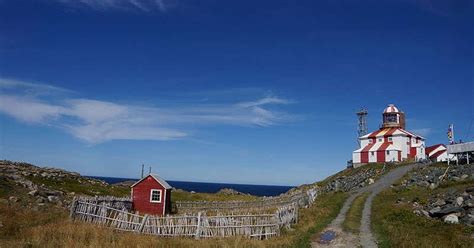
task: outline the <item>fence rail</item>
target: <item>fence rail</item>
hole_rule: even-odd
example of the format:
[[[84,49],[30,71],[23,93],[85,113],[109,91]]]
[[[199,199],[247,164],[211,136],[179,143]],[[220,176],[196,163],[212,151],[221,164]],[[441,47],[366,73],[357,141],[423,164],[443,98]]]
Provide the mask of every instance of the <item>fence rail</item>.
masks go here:
[[[256,209],[261,210],[271,208],[276,208],[287,205],[295,203],[300,207],[303,207],[312,204],[317,194],[316,189],[312,189],[305,192],[299,193],[291,196],[275,197],[271,197],[253,201],[178,201],[174,204],[176,208],[178,213],[189,213],[201,211],[234,211],[242,209]]]

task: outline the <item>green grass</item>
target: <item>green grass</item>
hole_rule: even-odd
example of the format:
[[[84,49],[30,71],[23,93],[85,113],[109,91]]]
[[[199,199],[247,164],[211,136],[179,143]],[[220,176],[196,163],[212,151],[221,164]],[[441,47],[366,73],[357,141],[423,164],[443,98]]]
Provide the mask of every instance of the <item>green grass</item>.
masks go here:
[[[346,231],[356,234],[358,234],[360,230],[360,227],[362,215],[364,204],[369,194],[365,193],[355,198],[351,206],[346,215],[346,217],[343,224],[343,229]]]
[[[461,183],[458,185],[451,184],[449,188],[445,187],[441,187],[433,191],[423,188],[414,187],[399,190],[395,189],[385,190],[375,197],[372,208],[372,227],[379,242],[379,247],[472,247],[472,240],[469,236],[474,233],[474,228],[462,225],[446,224],[441,221],[418,216],[413,213],[412,202],[416,201],[422,204],[426,203],[430,195],[440,193],[452,188],[457,189],[465,188],[469,184]],[[406,200],[402,203],[396,203],[397,199],[402,199]]]
[[[172,194],[172,200],[173,202],[180,201],[249,201],[259,199],[259,197],[250,195],[228,195],[224,194],[202,193],[192,193],[185,191],[173,191]]]
[[[307,209],[301,209],[299,223],[293,227],[295,229],[292,233],[291,241],[289,244],[290,247],[311,247],[311,240],[317,238],[316,235],[324,229],[336,217],[343,205],[343,204],[347,197],[347,193],[330,193],[319,196],[311,207]],[[288,239],[284,234],[282,239]],[[279,238],[281,237],[275,239],[275,243]]]
[[[129,196],[130,194],[130,188],[126,187],[112,186],[113,185],[104,186],[99,184],[95,184],[85,183],[83,178],[81,183],[78,180],[67,178],[62,179],[58,178],[49,178],[29,176],[28,179],[32,181],[33,183],[41,185],[43,184],[48,187],[55,190],[59,190],[65,192],[75,192],[76,194],[93,195],[108,195],[120,197]]]

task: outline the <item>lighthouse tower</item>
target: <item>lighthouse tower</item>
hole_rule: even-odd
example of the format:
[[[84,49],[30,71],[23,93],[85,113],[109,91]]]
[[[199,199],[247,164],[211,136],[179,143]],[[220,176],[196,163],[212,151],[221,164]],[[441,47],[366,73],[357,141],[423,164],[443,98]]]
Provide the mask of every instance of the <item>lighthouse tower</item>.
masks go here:
[[[387,108],[384,111],[382,115],[383,116],[382,120],[383,120],[382,128],[394,128],[392,127],[398,128],[405,129],[405,114],[392,104],[389,104]]]

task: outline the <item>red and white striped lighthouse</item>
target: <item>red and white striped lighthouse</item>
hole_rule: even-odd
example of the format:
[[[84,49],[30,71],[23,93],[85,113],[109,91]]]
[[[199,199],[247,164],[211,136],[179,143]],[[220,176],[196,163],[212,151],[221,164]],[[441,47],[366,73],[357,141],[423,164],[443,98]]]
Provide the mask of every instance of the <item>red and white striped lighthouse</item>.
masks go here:
[[[353,162],[354,166],[370,163],[399,162],[408,159],[418,160],[427,158],[424,150],[425,148],[425,138],[405,130],[405,114],[392,104],[390,104],[384,111],[382,115],[383,122],[381,128],[378,130],[358,138],[362,147],[353,152]]]

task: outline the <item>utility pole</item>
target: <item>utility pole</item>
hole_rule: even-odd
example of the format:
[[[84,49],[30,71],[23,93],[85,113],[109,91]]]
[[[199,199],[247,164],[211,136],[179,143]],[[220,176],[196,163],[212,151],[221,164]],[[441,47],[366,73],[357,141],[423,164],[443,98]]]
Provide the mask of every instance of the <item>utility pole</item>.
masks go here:
[[[145,177],[144,176],[144,164],[142,164],[141,173],[141,178]]]
[[[149,170],[149,174],[151,174],[152,168],[150,165]]]

